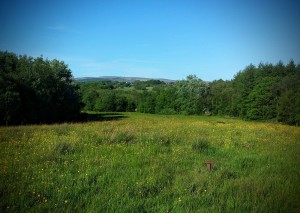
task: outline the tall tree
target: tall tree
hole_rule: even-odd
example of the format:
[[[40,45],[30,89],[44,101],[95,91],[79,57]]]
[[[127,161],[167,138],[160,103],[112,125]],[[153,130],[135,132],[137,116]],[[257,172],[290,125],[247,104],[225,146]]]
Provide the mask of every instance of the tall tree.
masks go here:
[[[254,87],[255,83],[256,72],[256,68],[255,66],[251,64],[245,68],[245,70],[238,72],[235,76],[233,82],[233,87],[235,91],[234,97],[234,101],[233,105],[234,116],[245,117],[247,109],[246,108],[246,101],[249,95]]]
[[[277,83],[280,79],[277,77],[265,77],[261,79],[260,79],[248,96],[245,103],[246,113],[246,118],[252,120],[256,120],[271,119],[276,117],[276,110],[277,100],[275,90],[274,88]]]

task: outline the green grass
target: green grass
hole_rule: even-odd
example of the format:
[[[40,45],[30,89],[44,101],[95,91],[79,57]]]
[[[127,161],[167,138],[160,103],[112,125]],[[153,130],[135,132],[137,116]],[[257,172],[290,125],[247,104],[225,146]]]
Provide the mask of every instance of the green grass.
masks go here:
[[[0,127],[0,212],[36,212],[47,211],[60,212],[64,211],[77,212],[85,211],[90,212],[298,212],[300,207],[300,128],[271,123],[248,122],[234,119],[200,116],[172,116],[125,113],[123,117],[119,116],[117,120],[71,124],[22,126],[16,127]],[[209,171],[204,163],[212,160],[213,168]]]

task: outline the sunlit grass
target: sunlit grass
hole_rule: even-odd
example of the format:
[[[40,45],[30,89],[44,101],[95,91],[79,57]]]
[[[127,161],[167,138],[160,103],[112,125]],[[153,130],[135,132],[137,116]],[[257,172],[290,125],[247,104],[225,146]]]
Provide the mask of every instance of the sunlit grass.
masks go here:
[[[0,182],[0,211],[52,211],[59,212],[63,211],[126,212],[293,212],[299,211],[300,193],[300,128],[269,123],[247,122],[240,120],[216,117],[147,115],[135,113],[125,113],[126,117],[117,120],[71,124],[12,127],[0,127]],[[206,160],[213,162],[213,168],[209,171],[205,164]]]

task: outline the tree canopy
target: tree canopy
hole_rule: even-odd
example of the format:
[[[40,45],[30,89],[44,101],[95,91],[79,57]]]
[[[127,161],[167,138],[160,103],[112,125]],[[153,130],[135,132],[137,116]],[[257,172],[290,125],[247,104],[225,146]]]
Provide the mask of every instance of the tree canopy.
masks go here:
[[[257,67],[251,64],[243,70],[238,72],[231,81],[217,80],[210,82],[205,82],[194,75],[188,75],[186,79],[167,84],[159,80],[137,81],[132,83],[107,81],[75,83],[71,71],[64,62],[56,60],[46,60],[41,57],[34,58],[26,56],[18,56],[13,53],[5,52],[0,52],[0,124],[4,125],[69,121],[78,119],[81,109],[88,111],[113,112],[136,111],[145,113],[198,115],[205,114],[238,117],[249,120],[273,120],[294,125],[300,125],[300,65],[291,60],[286,66],[280,60],[277,64],[261,63]]]
[[[260,63],[257,67],[251,64],[244,69],[236,74],[231,81],[217,80],[208,83],[203,81],[194,75],[189,75],[186,79],[170,84],[156,82],[152,82],[150,90],[148,88],[150,82],[143,82],[139,81],[135,82],[131,85],[126,85],[127,90],[112,82],[108,83],[98,82],[80,83],[86,110],[101,111],[137,111],[145,113],[172,114],[185,114],[189,115],[196,114],[218,115],[227,116],[238,117],[249,120],[276,120],[283,123],[300,125],[300,65],[296,65],[293,60],[285,66],[280,60],[276,65]],[[104,88],[108,84],[112,84],[111,88]]]
[[[74,120],[78,118],[82,106],[79,92],[79,88],[74,82],[71,71],[64,62],[56,60],[46,60],[41,57],[34,58],[26,56],[18,56],[12,53],[0,51],[0,124],[18,124],[41,123],[58,122]]]

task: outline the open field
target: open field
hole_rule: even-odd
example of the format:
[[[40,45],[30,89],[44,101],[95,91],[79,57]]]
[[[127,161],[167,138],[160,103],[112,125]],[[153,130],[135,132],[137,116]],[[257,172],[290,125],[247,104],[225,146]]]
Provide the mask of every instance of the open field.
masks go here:
[[[36,212],[47,211],[60,212],[64,211],[113,212],[299,212],[300,208],[300,127],[269,123],[249,122],[218,117],[192,116],[171,116],[125,113],[121,115],[109,115],[100,121],[72,124],[40,125],[13,127],[0,127],[0,212]],[[210,171],[204,163],[212,160],[213,166]]]

